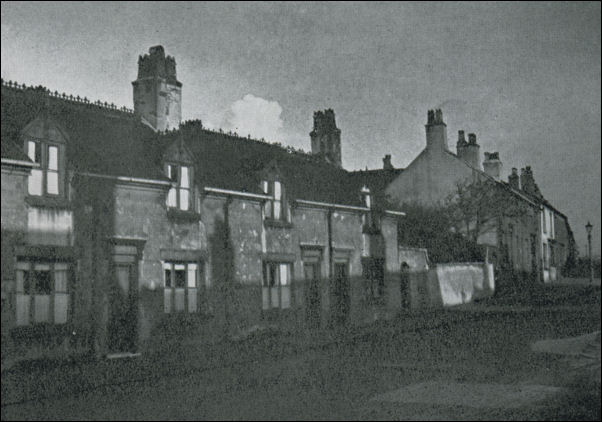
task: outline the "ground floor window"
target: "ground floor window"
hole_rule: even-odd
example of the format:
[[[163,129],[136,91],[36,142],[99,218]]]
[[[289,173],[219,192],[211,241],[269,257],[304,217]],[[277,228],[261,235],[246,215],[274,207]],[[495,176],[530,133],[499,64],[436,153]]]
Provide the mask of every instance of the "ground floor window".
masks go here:
[[[187,312],[192,313],[197,312],[198,308],[197,301],[198,296],[199,264],[190,262],[163,262],[164,278],[164,313],[181,312]]]
[[[16,282],[16,326],[24,326],[41,323],[60,324],[65,324],[68,319],[69,297],[68,285],[69,271],[69,263],[35,261],[37,262],[19,261],[17,265]]]
[[[367,300],[383,298],[384,292],[384,259],[370,258],[363,260],[363,273]]]
[[[286,309],[291,307],[291,293],[290,291],[292,267],[291,263],[265,262],[263,269],[262,302],[262,310],[277,309]]]

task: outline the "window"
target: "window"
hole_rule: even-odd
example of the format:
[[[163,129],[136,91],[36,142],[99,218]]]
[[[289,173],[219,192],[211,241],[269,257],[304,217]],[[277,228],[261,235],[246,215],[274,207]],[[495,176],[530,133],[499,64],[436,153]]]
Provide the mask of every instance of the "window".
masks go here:
[[[546,214],[546,210],[545,207],[542,213],[542,219],[543,233],[547,233],[547,227]]]
[[[549,269],[549,246],[547,243],[543,243],[543,261],[544,269]]]
[[[271,195],[273,199],[265,203],[264,209],[266,218],[270,219],[286,221],[290,221],[289,209],[286,204],[284,188],[280,181],[263,181],[263,190],[267,195]]]
[[[369,188],[365,185],[364,185],[361,190],[362,201],[367,208],[371,208],[371,193]]]
[[[35,196],[52,195],[59,195],[60,191],[60,170],[59,147],[56,145],[50,145],[44,142],[29,140],[27,143],[27,152],[28,156],[33,162],[37,163],[41,167],[32,169],[28,179],[28,193]]]
[[[68,317],[69,300],[68,285],[68,275],[69,267],[68,263],[50,262],[28,262],[22,261],[17,263],[16,290],[16,326],[24,326],[41,323],[60,324],[66,324]]]
[[[195,263],[169,262],[164,262],[163,266],[164,272],[164,313],[183,312],[193,313],[198,311],[197,301],[199,280],[199,265]]]
[[[384,259],[369,258],[364,260],[363,265],[363,273],[365,282],[367,299],[371,300],[383,297],[384,291]]]
[[[262,302],[262,310],[277,309],[286,309],[291,307],[291,295],[290,291],[291,279],[291,264],[287,263],[265,262],[263,269]]]
[[[191,198],[191,174],[190,167],[171,164],[167,164],[167,176],[175,185],[170,188],[166,202],[168,207],[177,208],[183,211],[187,211],[190,210]]]

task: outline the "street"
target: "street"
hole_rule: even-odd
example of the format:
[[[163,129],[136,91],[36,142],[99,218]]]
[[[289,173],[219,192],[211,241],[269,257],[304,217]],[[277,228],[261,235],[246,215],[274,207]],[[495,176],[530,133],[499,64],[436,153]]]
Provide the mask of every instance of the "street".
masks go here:
[[[111,420],[123,419],[152,420],[215,419],[448,419],[536,419],[600,419],[600,384],[591,384],[562,356],[533,352],[530,345],[539,340],[576,336],[600,330],[599,290],[596,302],[578,306],[488,308],[475,306],[437,312],[402,316],[397,320],[375,323],[370,329],[336,342],[310,348],[292,337],[272,335],[246,341],[257,345],[241,347],[238,363],[209,367],[203,363],[215,358],[192,352],[180,356],[176,365],[166,355],[164,363],[157,357],[152,364],[161,369],[156,376],[142,377],[134,369],[126,376],[131,382],[109,383],[75,394],[47,394],[50,398],[6,404],[5,392],[7,387],[3,373],[2,420],[16,419]]]

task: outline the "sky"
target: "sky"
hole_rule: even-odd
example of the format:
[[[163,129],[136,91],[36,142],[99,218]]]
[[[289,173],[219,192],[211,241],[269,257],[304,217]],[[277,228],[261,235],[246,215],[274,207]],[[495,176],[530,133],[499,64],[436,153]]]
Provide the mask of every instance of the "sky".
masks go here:
[[[424,147],[427,109],[441,108],[447,126],[450,149],[454,150],[458,129],[476,133],[482,151],[499,151],[505,179],[513,167],[532,166],[535,179],[546,198],[568,216],[581,254],[586,252],[585,223],[593,223],[593,253],[600,255],[601,197],[601,11],[599,2],[441,3],[297,3],[77,2],[1,2],[1,78],[133,107],[131,81],[136,79],[138,56],[159,43],[176,59],[178,79],[183,83],[182,113],[184,119],[201,119],[204,125],[309,150],[313,111],[333,108],[342,134],[343,166],[348,169],[381,168],[383,155],[391,154],[394,167],[406,167]]]

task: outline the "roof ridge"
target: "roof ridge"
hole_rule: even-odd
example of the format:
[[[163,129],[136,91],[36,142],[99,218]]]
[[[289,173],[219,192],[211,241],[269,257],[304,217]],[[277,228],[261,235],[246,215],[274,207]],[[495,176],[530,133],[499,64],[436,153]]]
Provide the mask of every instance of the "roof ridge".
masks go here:
[[[320,164],[323,164],[338,168],[332,164],[322,160],[321,156],[306,151],[301,148],[296,148],[290,145],[286,145],[279,142],[270,142],[262,138],[260,139],[252,138],[250,134],[246,137],[240,136],[236,131],[225,131],[221,128],[213,129],[202,126],[201,120],[197,119],[183,121],[180,126],[171,130],[167,130],[163,132],[159,132],[159,135],[169,136],[175,134],[182,133],[189,128],[198,129],[205,132],[225,137],[236,142],[250,142],[278,149],[285,153],[313,162]]]
[[[47,88],[41,85],[35,86],[28,86],[24,84],[20,84],[15,81],[6,81],[1,78],[1,87],[21,91],[29,90],[58,100],[64,101],[68,103],[88,106],[89,107],[97,107],[105,110],[123,113],[130,115],[134,115],[134,110],[128,108],[124,106],[119,107],[113,103],[101,102],[100,100],[94,101],[88,100],[87,97],[83,97],[70,95],[56,91],[52,92]]]

